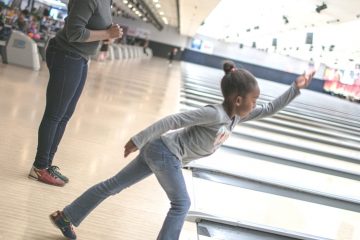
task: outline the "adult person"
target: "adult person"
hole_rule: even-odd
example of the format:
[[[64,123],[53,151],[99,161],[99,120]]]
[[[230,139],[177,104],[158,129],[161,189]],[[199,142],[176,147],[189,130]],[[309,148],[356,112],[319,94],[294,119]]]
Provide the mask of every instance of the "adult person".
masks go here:
[[[73,113],[84,86],[87,74],[89,56],[95,54],[101,40],[121,38],[122,34],[122,30],[117,24],[113,24],[111,10],[112,0],[70,0],[68,4],[68,16],[66,17],[64,27],[58,31],[55,37],[50,40],[46,52],[46,61],[50,75],[46,93],[46,105],[44,114],[38,132],[38,145],[35,160],[29,174],[29,178],[45,183],[57,186],[63,186],[70,180],[62,174],[61,174],[58,167],[52,165],[53,159],[65,130],[68,121]]]
[[[168,54],[168,55],[169,66],[173,66],[172,65],[173,60],[176,55],[178,50],[177,48],[173,48]]]

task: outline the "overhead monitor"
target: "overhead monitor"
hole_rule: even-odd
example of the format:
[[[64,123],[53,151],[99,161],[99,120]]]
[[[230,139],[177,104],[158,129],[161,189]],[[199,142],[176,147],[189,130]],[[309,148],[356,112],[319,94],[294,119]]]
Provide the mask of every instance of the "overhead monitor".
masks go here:
[[[50,17],[51,17],[56,20],[64,20],[67,15],[67,11],[65,10],[52,7],[50,10],[50,14],[49,12]]]
[[[0,0],[1,3],[2,1],[5,5],[9,6],[11,4],[13,0]]]

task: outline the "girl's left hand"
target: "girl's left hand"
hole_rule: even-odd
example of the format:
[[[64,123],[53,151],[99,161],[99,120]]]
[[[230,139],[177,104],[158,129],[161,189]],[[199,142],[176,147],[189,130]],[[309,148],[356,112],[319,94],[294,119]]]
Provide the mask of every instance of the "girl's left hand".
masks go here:
[[[138,150],[137,146],[135,145],[131,139],[126,143],[125,147],[124,154],[125,159],[129,154]]]
[[[304,74],[298,77],[295,82],[297,88],[299,88],[299,89],[307,87],[310,83],[312,79],[315,74],[315,72],[317,71],[313,70],[307,74]]]

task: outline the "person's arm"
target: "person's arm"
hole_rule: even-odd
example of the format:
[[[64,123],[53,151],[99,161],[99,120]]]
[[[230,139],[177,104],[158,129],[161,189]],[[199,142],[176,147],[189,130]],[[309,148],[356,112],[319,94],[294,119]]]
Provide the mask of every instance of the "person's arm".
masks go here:
[[[141,148],[148,142],[152,139],[160,136],[168,131],[190,126],[207,124],[213,122],[217,115],[216,110],[213,106],[207,106],[194,110],[171,115],[164,118],[156,122],[134,136],[133,136],[125,146],[125,151],[124,155],[125,157],[130,153],[135,151]]]
[[[107,39],[121,38],[123,33],[122,30],[118,24],[113,24],[111,27],[105,30],[88,30],[90,31],[89,38],[84,42],[89,42],[102,40]]]
[[[267,103],[260,106],[257,106],[249,115],[242,119],[240,119],[240,122],[244,122],[246,121],[258,119],[270,116],[274,114],[283,108],[291,102],[294,98],[300,94],[300,89],[307,87],[310,83],[315,73],[315,70],[307,75],[304,75],[306,74],[300,76],[292,83],[291,87],[280,96],[272,101]]]
[[[86,28],[88,22],[95,12],[97,8],[97,1],[93,0],[89,0],[85,1],[72,1],[69,9],[69,14],[67,18],[67,22],[65,31],[70,42],[90,42],[102,40],[112,38],[118,38],[122,36],[122,32],[121,28],[117,24],[109,26],[109,28],[104,30],[90,30]]]

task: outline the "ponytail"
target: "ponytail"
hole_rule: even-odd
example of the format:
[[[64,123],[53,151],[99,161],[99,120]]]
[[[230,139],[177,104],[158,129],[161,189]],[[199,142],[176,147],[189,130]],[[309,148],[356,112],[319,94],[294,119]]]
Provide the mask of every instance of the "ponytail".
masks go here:
[[[223,69],[225,73],[225,75],[236,69],[235,63],[231,61],[225,61],[223,65]]]

